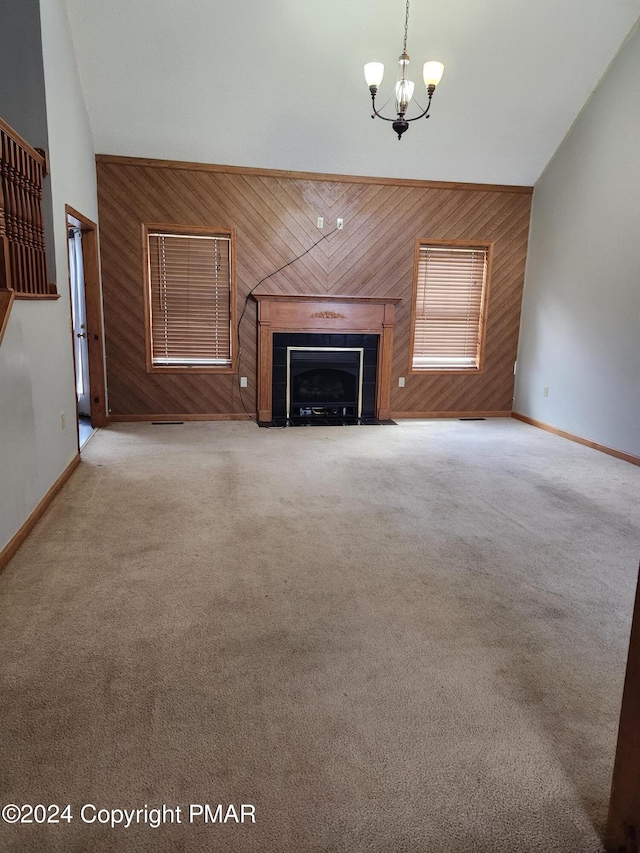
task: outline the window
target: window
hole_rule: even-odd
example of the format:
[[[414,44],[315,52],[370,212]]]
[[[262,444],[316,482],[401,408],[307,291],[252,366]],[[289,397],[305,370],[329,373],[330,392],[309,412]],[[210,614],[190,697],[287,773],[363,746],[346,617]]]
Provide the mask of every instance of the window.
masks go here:
[[[479,371],[481,367],[485,322],[490,244],[464,245],[424,242],[417,243],[414,285],[412,335],[412,371]]]
[[[194,228],[188,229],[172,229],[149,226],[145,227],[148,271],[147,301],[147,367],[149,371],[231,372],[234,368],[235,287],[232,267],[233,251],[233,232]]]

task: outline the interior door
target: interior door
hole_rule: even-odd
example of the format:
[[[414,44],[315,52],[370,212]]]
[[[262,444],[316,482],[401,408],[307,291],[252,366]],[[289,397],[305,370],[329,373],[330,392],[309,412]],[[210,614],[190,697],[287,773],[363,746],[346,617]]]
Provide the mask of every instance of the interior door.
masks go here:
[[[90,394],[88,345],[84,272],[84,267],[82,247],[82,232],[78,221],[69,215],[68,220],[68,240],[73,332],[75,361],[76,389],[79,415],[89,417],[91,412]]]

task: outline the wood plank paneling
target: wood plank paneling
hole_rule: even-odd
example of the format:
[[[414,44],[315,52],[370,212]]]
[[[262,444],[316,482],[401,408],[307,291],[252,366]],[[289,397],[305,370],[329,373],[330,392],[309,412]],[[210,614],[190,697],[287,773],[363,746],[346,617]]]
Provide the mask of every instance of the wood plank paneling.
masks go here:
[[[530,211],[531,195],[521,187],[485,187],[339,178],[311,175],[184,164],[97,157],[109,402],[112,415],[229,414],[256,410],[257,324],[255,303],[250,300],[242,322],[239,374],[249,377],[241,399],[236,375],[197,374],[188,376],[145,373],[141,222],[156,222],[236,229],[238,310],[240,316],[248,293],[265,277],[270,277],[260,289],[269,293],[399,297],[394,338],[391,409],[395,412],[510,412]],[[484,371],[480,374],[413,374],[408,371],[414,246],[416,239],[494,241],[493,268],[489,299]],[[299,261],[270,276],[324,236],[323,240]],[[334,232],[336,217],[344,218],[344,230]],[[325,230],[316,229],[316,217],[325,217]],[[398,376],[406,376],[405,388],[398,388]]]

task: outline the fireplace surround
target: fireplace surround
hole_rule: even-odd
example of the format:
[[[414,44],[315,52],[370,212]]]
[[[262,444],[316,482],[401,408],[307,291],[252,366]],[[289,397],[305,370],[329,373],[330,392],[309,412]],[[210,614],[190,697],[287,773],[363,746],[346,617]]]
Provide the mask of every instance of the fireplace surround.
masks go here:
[[[275,333],[272,337],[272,421],[286,420],[289,424],[318,419],[342,419],[349,423],[375,418],[378,351],[378,336],[371,334]]]
[[[401,299],[390,297],[344,297],[317,295],[256,294],[258,305],[258,422],[267,422],[291,414],[292,394],[296,408],[325,409],[361,408],[361,414],[383,420],[390,418],[391,367],[395,306]],[[321,371],[331,362],[329,369],[346,375],[328,374],[314,390],[307,384],[307,400],[291,382],[291,354],[295,352],[293,373],[297,376],[306,371],[308,381],[313,379],[314,369],[313,358],[302,354],[316,352],[317,363],[326,363],[314,373]],[[359,351],[361,389],[350,387],[348,376],[356,374],[356,357],[345,355],[333,357],[330,353]],[[287,365],[289,370],[288,401],[287,396]],[[328,397],[322,400],[323,388]]]

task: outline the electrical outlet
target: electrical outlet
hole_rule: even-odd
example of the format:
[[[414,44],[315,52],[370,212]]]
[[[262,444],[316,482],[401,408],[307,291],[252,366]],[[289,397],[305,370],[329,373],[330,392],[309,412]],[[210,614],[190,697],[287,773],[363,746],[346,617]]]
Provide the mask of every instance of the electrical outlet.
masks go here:
[[[398,382],[398,386],[402,388],[405,387],[405,377],[399,377]]]
[[[549,388],[548,386],[544,386],[543,389],[543,395],[544,397],[548,397],[549,392]]]
[[[337,229],[339,229],[339,230],[343,229],[344,223],[344,222],[343,218],[337,218],[336,225]]]
[[[248,381],[246,376],[241,376],[240,379],[240,387],[242,388],[246,388],[247,386]]]
[[[66,419],[64,411],[60,416],[61,424],[61,430],[64,430],[66,425]]]
[[[317,220],[317,228],[319,229],[323,229],[324,225],[324,218],[318,215]]]

